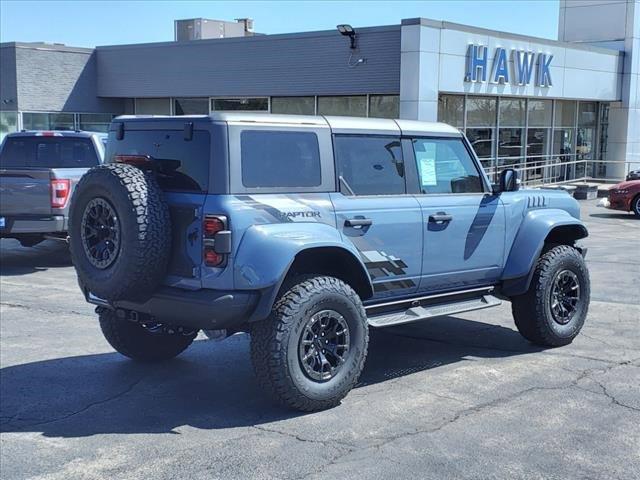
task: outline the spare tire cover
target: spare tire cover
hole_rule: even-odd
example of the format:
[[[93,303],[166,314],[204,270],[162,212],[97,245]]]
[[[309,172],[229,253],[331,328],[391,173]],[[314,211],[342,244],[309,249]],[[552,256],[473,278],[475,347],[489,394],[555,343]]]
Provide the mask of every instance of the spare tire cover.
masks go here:
[[[121,300],[144,301],[156,289],[165,276],[171,249],[171,230],[169,210],[157,181],[152,174],[128,164],[109,164],[92,168],[81,178],[73,194],[69,214],[70,253],[84,294],[91,293],[103,299],[112,301]]]

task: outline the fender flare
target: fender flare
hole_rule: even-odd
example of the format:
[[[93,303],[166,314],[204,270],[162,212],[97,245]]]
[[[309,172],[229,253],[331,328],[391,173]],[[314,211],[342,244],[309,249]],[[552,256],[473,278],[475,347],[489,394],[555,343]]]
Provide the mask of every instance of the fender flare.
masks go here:
[[[257,290],[261,292],[261,298],[254,312],[249,319],[250,322],[266,318],[285,279],[297,255],[306,250],[324,247],[331,247],[341,249],[356,260],[372,291],[371,279],[357,249],[351,242],[346,242],[335,228],[323,223],[288,223],[257,225],[252,226],[244,233],[234,259],[234,287],[240,290]]]
[[[573,217],[564,210],[556,209],[531,210],[526,214],[513,243],[501,277],[503,283],[502,294],[509,296],[518,295],[527,291],[533,274],[535,264],[540,256],[546,240],[554,231],[558,232],[564,229],[568,230],[567,237],[572,242],[588,236],[588,231],[584,223]]]

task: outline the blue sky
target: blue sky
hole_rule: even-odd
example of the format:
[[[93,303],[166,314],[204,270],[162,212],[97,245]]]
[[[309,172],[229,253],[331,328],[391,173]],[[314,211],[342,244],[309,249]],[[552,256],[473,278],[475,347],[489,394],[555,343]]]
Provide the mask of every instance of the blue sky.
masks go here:
[[[557,35],[558,0],[529,0],[385,1],[152,1],[56,1],[0,0],[0,41],[41,41],[63,43],[68,45],[88,47],[103,45],[164,41],[173,40],[173,19],[201,17],[228,20],[240,17],[254,17],[256,31],[269,34],[332,29],[339,23],[351,23],[354,27],[363,26],[397,24],[402,18],[423,17],[554,39]]]

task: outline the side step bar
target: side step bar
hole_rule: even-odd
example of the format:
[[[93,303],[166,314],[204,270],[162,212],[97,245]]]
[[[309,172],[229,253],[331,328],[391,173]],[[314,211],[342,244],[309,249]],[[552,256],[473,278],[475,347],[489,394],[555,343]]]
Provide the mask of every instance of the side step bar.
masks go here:
[[[377,328],[403,324],[435,317],[445,316],[459,313],[482,309],[497,306],[501,304],[501,300],[490,294],[486,294],[475,298],[451,299],[427,305],[414,306],[405,310],[392,312],[369,315],[368,320],[369,325]]]

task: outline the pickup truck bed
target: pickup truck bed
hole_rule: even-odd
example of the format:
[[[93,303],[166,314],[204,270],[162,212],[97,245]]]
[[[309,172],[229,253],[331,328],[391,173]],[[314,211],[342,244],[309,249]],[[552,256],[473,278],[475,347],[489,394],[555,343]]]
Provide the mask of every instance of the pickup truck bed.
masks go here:
[[[0,237],[19,239],[24,246],[31,246],[37,244],[47,236],[66,238],[69,201],[77,182],[88,169],[101,163],[104,150],[100,135],[84,132],[22,132],[8,135],[0,150]]]

